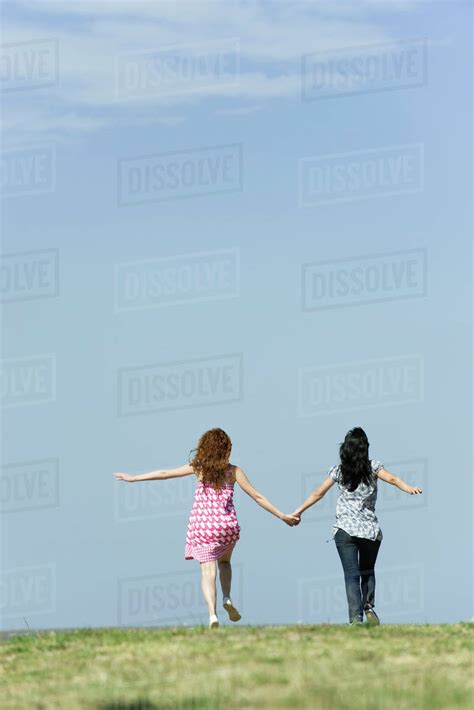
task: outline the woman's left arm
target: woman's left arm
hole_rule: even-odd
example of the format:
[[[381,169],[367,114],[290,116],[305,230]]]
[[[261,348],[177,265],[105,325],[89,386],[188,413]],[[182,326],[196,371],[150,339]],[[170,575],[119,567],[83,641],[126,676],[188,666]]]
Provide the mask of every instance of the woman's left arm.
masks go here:
[[[194,470],[191,464],[187,463],[179,467],[171,469],[165,469],[153,471],[149,473],[136,475],[132,475],[124,473],[113,473],[117,480],[123,480],[129,482],[135,482],[153,480],[163,480],[171,478],[182,477],[194,473]]]
[[[317,502],[322,499],[329,489],[333,486],[335,481],[331,478],[327,477],[320,486],[311,493],[308,497],[293,513],[294,516],[301,517],[302,513],[310,507]]]
[[[402,491],[412,495],[422,494],[422,489],[417,486],[411,486],[401,479],[382,467],[377,471],[377,476],[381,480],[397,487]]]

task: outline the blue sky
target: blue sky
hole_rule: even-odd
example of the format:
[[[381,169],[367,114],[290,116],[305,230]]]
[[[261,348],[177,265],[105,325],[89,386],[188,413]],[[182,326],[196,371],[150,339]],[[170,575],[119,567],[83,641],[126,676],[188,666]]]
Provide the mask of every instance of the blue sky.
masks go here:
[[[3,73],[3,144],[6,193],[16,190],[11,171],[19,169],[18,151],[49,150],[47,161],[27,163],[46,170],[45,187],[23,176],[16,194],[3,197],[3,255],[9,255],[7,278],[33,260],[38,280],[28,299],[4,282],[3,355],[21,373],[20,358],[54,355],[56,387],[51,399],[35,405],[25,396],[3,410],[3,628],[38,626],[110,625],[135,619],[126,580],[137,578],[139,605],[158,584],[172,608],[171,588],[185,592],[198,579],[198,566],[183,560],[185,524],[192,499],[191,487],[175,482],[142,484],[144,493],[119,492],[112,471],[142,471],[181,464],[203,430],[219,424],[234,440],[235,460],[274,503],[287,510],[299,504],[308,480],[318,481],[337,459],[337,448],[347,429],[359,423],[367,429],[373,455],[406,477],[423,476],[427,494],[422,500],[382,498],[380,517],[385,536],[380,558],[381,604],[386,619],[397,622],[454,621],[472,617],[471,348],[471,203],[470,6],[463,2],[364,2],[98,3],[20,2],[3,4]],[[339,561],[330,539],[330,509],[291,531],[238,494],[236,499],[243,532],[237,553],[243,606],[248,622],[345,621],[339,586]],[[179,363],[204,362],[239,353],[243,363],[232,402],[219,392],[211,404],[190,396],[190,406],[159,405],[134,416],[117,416],[122,370]],[[197,281],[190,299],[179,293],[172,305],[148,294],[149,308],[117,311],[114,281],[117,265],[146,261],[162,277],[165,267],[202,263],[193,254],[237,253],[240,267],[230,292],[199,299]],[[412,295],[408,281],[365,291],[365,300],[350,293],[334,308],[302,309],[302,265],[330,261],[339,276],[345,263],[371,264],[372,273],[406,274],[413,249],[422,254]],[[222,61],[228,73],[185,84],[151,86],[138,98],[116,84],[116,62],[199,57]],[[120,165],[138,164],[142,180],[146,167],[182,171],[180,188],[144,190],[141,204],[120,203]],[[345,63],[353,93],[314,96],[302,101],[302,54],[329,70],[331,58]],[[363,91],[351,58],[381,62],[426,60],[398,80],[367,81]],[[301,160],[312,160],[316,176],[336,162],[342,184],[329,172],[330,187],[301,207],[298,178]],[[180,601],[168,615],[161,608],[136,615],[137,623],[190,623],[204,616],[199,602]],[[312,401],[312,416],[301,416],[300,371],[314,371],[314,391],[327,381],[327,368],[332,368],[330,402]],[[46,61],[44,86],[22,88],[11,67],[25,58]],[[54,567],[55,580],[35,602],[24,590],[14,602],[19,579],[38,580],[29,569]],[[27,252],[56,252],[59,282],[42,294],[38,261]],[[381,377],[373,399],[351,394],[344,378],[348,362],[353,376]],[[218,172],[215,187],[185,186],[184,169]],[[57,461],[58,480],[50,466],[44,490],[24,462]],[[349,172],[375,170],[375,188],[367,177],[363,191],[351,187]],[[386,195],[377,195],[390,170],[397,172]],[[17,491],[31,482],[26,510]],[[10,374],[3,379],[4,391],[14,385]],[[240,146],[241,163],[227,147]],[[422,363],[411,373],[407,357]]]

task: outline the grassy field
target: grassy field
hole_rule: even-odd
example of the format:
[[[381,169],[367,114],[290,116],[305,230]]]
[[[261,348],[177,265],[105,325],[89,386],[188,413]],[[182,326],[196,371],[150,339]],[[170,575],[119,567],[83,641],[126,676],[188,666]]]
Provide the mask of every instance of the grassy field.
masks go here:
[[[0,704],[2,708],[97,708],[102,710],[125,709],[258,708],[365,708],[369,709],[438,708],[474,708],[473,685],[473,623],[456,625],[356,627],[336,626],[226,627],[210,632],[204,628],[139,629],[91,629],[14,636],[0,645]]]

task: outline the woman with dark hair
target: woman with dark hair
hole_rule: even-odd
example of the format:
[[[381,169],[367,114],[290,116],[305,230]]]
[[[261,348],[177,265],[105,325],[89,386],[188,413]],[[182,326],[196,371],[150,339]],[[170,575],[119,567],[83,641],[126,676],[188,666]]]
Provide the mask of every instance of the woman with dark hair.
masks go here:
[[[223,605],[231,621],[235,622],[240,620],[241,616],[231,600],[231,556],[240,534],[240,529],[233,501],[234,486],[235,482],[260,506],[277,517],[290,526],[298,525],[299,519],[291,515],[284,514],[252,486],[243,470],[229,462],[232,444],[226,432],[219,428],[214,428],[204,433],[200,439],[191,462],[177,468],[154,471],[150,473],[133,476],[123,473],[114,474],[117,479],[129,482],[169,479],[194,474],[197,479],[194,502],[189,518],[185,546],[185,560],[196,559],[201,563],[201,586],[209,611],[209,628],[218,628],[219,622],[216,613],[216,561],[219,568],[219,574],[223,597]]]
[[[420,488],[411,486],[385,469],[380,461],[369,459],[369,441],[363,429],[357,426],[349,431],[340,447],[340,464],[331,468],[322,484],[292,514],[300,518],[303,512],[322,498],[333,485],[337,482],[340,492],[336,507],[336,521],[333,527],[333,536],[341,561],[344,573],[350,624],[362,624],[364,612],[368,623],[378,625],[380,621],[374,609],[375,597],[375,564],[382,538],[382,533],[375,512],[378,479],[393,485],[411,495],[423,493]]]

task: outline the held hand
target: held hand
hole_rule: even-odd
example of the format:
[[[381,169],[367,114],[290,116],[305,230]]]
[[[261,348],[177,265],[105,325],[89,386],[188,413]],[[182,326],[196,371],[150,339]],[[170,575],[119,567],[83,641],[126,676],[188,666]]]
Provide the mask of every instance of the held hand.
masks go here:
[[[281,518],[283,522],[290,526],[295,526],[299,524],[300,520],[300,518],[296,516],[283,514],[282,518]]]
[[[133,482],[135,481],[135,477],[131,475],[124,473],[115,473],[113,474],[117,480],[123,480],[127,482]]]
[[[410,485],[408,492],[411,495],[422,494],[422,489],[418,487],[411,487]]]

